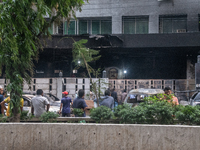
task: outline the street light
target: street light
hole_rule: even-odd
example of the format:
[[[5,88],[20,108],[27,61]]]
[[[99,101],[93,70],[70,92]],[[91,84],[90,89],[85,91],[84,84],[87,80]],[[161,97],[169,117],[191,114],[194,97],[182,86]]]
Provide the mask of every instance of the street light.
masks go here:
[[[79,64],[82,62],[78,61],[78,65]]]
[[[125,78],[126,80],[126,75],[127,71],[125,69],[124,71]]]

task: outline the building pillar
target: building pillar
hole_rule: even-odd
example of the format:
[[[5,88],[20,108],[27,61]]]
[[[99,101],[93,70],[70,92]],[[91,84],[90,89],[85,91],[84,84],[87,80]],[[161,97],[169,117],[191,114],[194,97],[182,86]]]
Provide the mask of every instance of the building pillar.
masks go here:
[[[59,73],[59,78],[57,78],[57,96],[61,101],[62,97],[62,86],[63,88],[62,79],[62,72]]]
[[[198,15],[195,13],[191,13],[187,14],[187,32],[198,32],[199,30],[199,22]]]
[[[191,59],[189,58],[187,58],[187,72],[186,70],[187,74],[187,79],[195,79],[195,64],[194,66],[191,62]]]
[[[149,18],[149,33],[159,33],[159,15],[150,15]]]
[[[112,16],[112,34],[122,34],[122,16]]]

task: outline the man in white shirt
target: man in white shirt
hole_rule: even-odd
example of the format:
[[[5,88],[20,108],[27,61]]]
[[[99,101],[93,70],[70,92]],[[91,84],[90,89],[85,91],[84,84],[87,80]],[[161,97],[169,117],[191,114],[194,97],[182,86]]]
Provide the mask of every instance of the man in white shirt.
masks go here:
[[[50,107],[49,100],[48,102],[47,98],[43,97],[43,91],[42,89],[38,89],[36,93],[37,93],[37,95],[31,99],[32,105],[31,109],[31,113],[34,114],[35,117],[40,117],[44,112],[48,112]],[[45,105],[47,105],[47,110],[45,110]]]

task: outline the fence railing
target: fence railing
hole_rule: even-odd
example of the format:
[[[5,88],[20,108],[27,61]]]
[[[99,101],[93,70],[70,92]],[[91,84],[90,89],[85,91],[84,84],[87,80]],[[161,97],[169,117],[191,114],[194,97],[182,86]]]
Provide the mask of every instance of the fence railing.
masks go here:
[[[189,100],[189,99],[192,95],[196,89],[195,86],[195,80],[193,79],[167,79],[169,80],[161,79],[106,79],[106,82],[110,83],[108,85],[110,89],[115,88],[119,96],[119,99],[122,92],[126,88],[128,93],[131,89],[146,88],[153,88],[164,89],[164,87],[171,87],[172,90],[179,100]],[[57,83],[58,78],[33,78],[32,81],[31,85],[24,83],[23,87],[23,91],[28,92],[34,92],[38,89],[43,89],[44,93],[51,93],[56,96],[58,91],[57,87],[58,81]],[[84,89],[86,94],[87,95],[88,95],[91,89],[91,85],[90,80],[89,78],[62,78],[62,90],[63,91],[67,90],[72,98],[75,98],[76,92],[76,91],[80,89]],[[0,85],[6,88],[6,87],[9,82],[9,80],[6,81],[5,79],[0,79]],[[93,80],[99,80],[94,78]]]

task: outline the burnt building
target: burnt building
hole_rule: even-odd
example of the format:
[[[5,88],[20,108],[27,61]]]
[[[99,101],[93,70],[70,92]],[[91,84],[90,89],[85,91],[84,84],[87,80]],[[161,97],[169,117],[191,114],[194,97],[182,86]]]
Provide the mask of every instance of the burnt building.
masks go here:
[[[101,59],[91,65],[97,68],[101,68],[106,71],[107,77],[112,78],[143,79],[194,79],[196,59],[200,49],[200,21],[199,17],[200,11],[200,2],[196,0],[155,0],[151,1],[147,0],[110,0],[112,1],[104,0],[89,0],[89,2],[84,5],[81,12],[76,12],[77,20],[72,19],[68,25],[67,21],[63,21],[59,27],[53,24],[51,29],[52,35],[52,40],[47,40],[47,44],[42,53],[41,51],[39,62],[35,64],[35,77],[56,77],[61,70],[64,77],[72,77],[74,65],[72,62],[72,47],[73,41],[71,37],[75,40],[88,39],[87,47],[93,49],[100,50]],[[76,77],[83,77],[86,73],[85,69],[81,68],[75,74]]]

